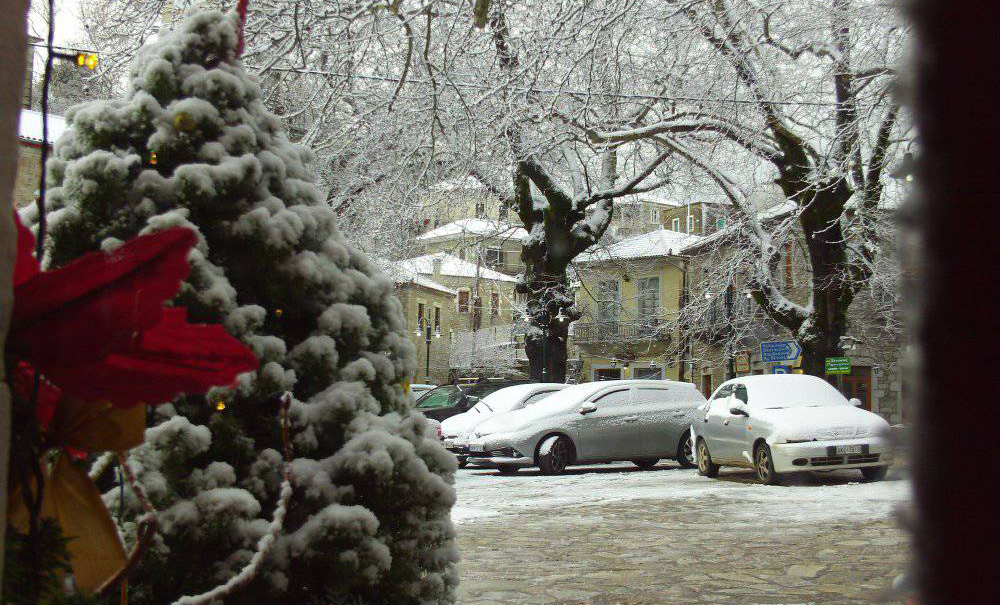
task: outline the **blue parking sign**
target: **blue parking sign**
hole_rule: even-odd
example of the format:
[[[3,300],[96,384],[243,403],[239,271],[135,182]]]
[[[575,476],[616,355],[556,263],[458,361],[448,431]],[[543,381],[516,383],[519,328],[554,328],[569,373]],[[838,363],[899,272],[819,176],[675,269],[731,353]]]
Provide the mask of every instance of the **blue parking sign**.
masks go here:
[[[772,374],[790,374],[792,369],[788,366],[782,365],[777,365],[772,367]]]

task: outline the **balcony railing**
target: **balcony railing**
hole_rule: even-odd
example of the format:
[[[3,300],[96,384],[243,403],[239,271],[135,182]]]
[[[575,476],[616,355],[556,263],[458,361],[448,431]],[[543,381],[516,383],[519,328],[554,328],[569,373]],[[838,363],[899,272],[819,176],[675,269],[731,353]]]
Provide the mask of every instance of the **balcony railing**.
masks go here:
[[[668,331],[665,323],[654,320],[652,321],[606,321],[590,323],[583,323],[577,322],[573,327],[573,339],[578,344],[596,343],[658,341],[669,343],[673,338]]]

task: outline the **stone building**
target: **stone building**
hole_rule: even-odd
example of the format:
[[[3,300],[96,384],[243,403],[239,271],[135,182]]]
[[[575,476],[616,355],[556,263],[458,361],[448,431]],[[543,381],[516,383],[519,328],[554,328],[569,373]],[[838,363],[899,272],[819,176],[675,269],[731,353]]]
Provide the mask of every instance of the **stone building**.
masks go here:
[[[768,318],[749,296],[741,272],[732,268],[739,266],[739,257],[754,253],[727,228],[679,250],[687,263],[688,305],[701,307],[694,322],[684,329],[686,375],[707,397],[719,384],[732,377],[781,371],[800,372],[801,359],[766,364],[761,357],[761,342],[794,340],[794,336]],[[844,339],[845,354],[850,360],[850,374],[826,377],[847,396],[860,398],[865,408],[880,414],[891,423],[901,423],[906,417],[902,362],[906,346],[895,301],[876,300],[871,287],[865,287],[857,294],[848,312],[848,332]],[[812,275],[801,233],[793,228],[783,242],[775,270],[779,288],[793,301],[802,305],[810,300]],[[782,220],[795,210],[792,204],[785,204],[768,209],[761,218],[766,221]],[[884,259],[887,265],[895,264],[895,258]]]

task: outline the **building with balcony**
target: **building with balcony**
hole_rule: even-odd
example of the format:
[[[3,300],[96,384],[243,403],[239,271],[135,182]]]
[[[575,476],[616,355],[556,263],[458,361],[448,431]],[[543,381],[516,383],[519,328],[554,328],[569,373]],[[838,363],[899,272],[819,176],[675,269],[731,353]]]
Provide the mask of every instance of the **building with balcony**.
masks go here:
[[[678,379],[679,336],[675,325],[684,292],[685,264],[679,254],[681,249],[696,242],[698,237],[660,228],[605,246],[599,246],[579,256],[574,264],[578,286],[576,293],[577,307],[584,315],[570,326],[571,350],[580,359],[581,381],[635,378]]]

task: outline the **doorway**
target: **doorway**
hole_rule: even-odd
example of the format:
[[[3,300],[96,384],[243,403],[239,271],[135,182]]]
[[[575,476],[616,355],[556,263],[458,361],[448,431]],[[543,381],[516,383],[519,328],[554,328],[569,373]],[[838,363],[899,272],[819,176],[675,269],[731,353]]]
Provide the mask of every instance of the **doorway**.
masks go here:
[[[858,398],[862,403],[862,407],[866,410],[871,411],[871,368],[866,366],[852,366],[851,370],[851,374],[841,376],[841,392],[847,398]]]
[[[707,398],[711,396],[712,390],[712,374],[705,374],[702,378],[702,391],[703,395]]]

